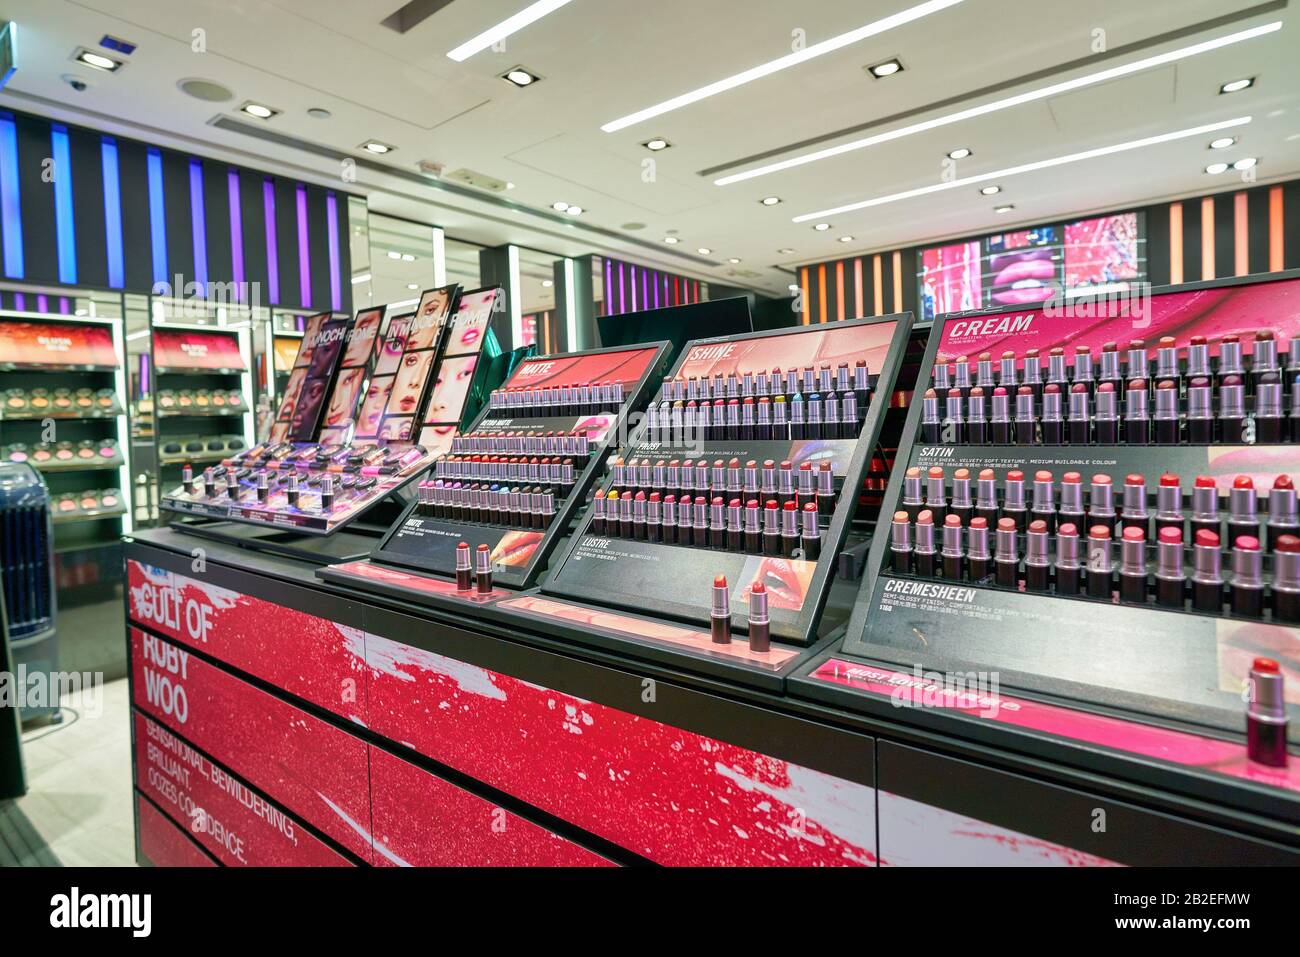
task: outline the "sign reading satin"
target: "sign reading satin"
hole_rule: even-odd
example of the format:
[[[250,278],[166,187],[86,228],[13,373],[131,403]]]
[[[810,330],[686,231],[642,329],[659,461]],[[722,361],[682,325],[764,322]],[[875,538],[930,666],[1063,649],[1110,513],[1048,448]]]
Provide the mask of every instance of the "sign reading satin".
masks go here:
[[[995,357],[1006,351],[1015,351],[1019,360],[1027,349],[1035,348],[1044,354],[1052,348],[1063,347],[1069,355],[1079,345],[1097,354],[1105,343],[1116,343],[1123,352],[1133,340],[1143,340],[1151,355],[1161,337],[1174,337],[1180,350],[1185,350],[1192,335],[1204,336],[1217,356],[1217,341],[1228,335],[1239,335],[1243,353],[1250,356],[1262,316],[1270,329],[1300,329],[1300,277],[1269,281],[1222,285],[1212,288],[1164,292],[1148,297],[1128,296],[1061,303],[1028,309],[949,316],[945,323],[936,361],[945,362],[990,351]],[[1279,341],[1279,352],[1287,352],[1290,343]]]

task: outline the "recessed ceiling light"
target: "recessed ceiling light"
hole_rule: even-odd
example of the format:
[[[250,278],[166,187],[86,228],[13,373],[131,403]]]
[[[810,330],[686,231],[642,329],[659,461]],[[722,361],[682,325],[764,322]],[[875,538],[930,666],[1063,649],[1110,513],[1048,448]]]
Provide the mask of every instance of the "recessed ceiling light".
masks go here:
[[[674,236],[667,236],[663,239],[666,244],[675,245],[679,243],[679,238]]]
[[[890,76],[902,71],[903,67],[900,60],[896,58],[895,58],[867,67],[867,70],[873,78],[882,78]]]
[[[779,204],[782,200],[778,197],[774,196],[764,197],[760,202],[763,206],[771,206]]]
[[[568,210],[570,204],[564,201],[557,201],[552,204],[552,209],[558,212],[563,212]]]
[[[1236,161],[1232,164],[1234,169],[1240,171],[1251,169],[1257,164],[1258,160],[1254,157],[1246,157]]]
[[[372,273],[367,272],[355,275],[351,279],[351,284],[363,284],[372,280]]]
[[[838,242],[845,243],[853,241],[854,236],[849,235],[839,237]]]
[[[973,151],[965,147],[961,147],[950,151],[946,154],[948,158],[954,160],[958,160],[970,157]]]
[[[737,264],[741,263],[741,259],[739,258],[732,257],[727,260],[731,264]]]
[[[1228,148],[1237,143],[1238,137],[1221,137],[1213,140],[1209,143],[1209,148],[1217,150]]]
[[[361,144],[359,148],[374,154],[380,155],[387,154],[396,148],[377,140],[367,140]]]
[[[270,118],[280,113],[281,111],[259,103],[248,101],[239,108],[241,112],[254,117],[265,120]]]
[[[986,196],[996,195],[1001,191],[1001,187],[996,185],[989,185],[981,188],[980,193]]]
[[[813,228],[817,231],[825,231],[830,229],[831,225],[825,222],[821,222],[816,224]]]
[[[957,4],[962,0],[927,0],[927,1],[854,29],[753,67],[604,124],[600,128],[606,132],[614,132],[743,85],[896,28]]]
[[[1220,88],[1220,94],[1225,94],[1237,92],[1252,87],[1256,79],[1253,77],[1234,80],[1224,84]]]
[[[419,288],[419,285],[415,283],[408,283],[406,287],[409,290],[415,290]]]
[[[540,77],[521,67],[515,67],[500,75],[501,78],[520,88],[528,87],[536,83]]]
[[[411,262],[415,261],[416,257],[411,254],[402,254],[400,259],[404,262]]]
[[[792,254],[796,251],[791,248],[782,248],[777,250],[778,254],[783,255],[788,255]]]
[[[106,72],[114,72],[122,66],[122,62],[106,55],[81,48],[74,53],[74,59],[83,64],[92,68]]]
[[[1220,162],[1216,162],[1205,167],[1205,173],[1212,175],[1217,175],[1223,173],[1229,168],[1227,163]]]
[[[577,205],[571,205],[564,211],[571,216],[576,216],[580,215],[584,212],[583,208]]]
[[[571,0],[536,0],[522,10],[489,28],[448,52],[446,56],[458,62],[462,62],[477,53],[502,41],[506,38],[567,4]]]
[[[713,251],[707,247],[697,247],[697,253],[701,255],[710,255]]]
[[[994,212],[998,214],[1005,214],[1014,210],[1014,205],[1010,204],[1006,204],[994,207]]]
[[[1055,96],[1074,90],[1131,75],[1279,31],[1283,24],[1278,20],[1123,65],[1105,69],[1076,78],[1055,83],[987,103],[800,155],[718,178],[713,183],[718,186],[724,186],[837,156]]]
[[[553,280],[549,279],[545,279],[541,281],[541,286],[544,288],[551,288],[553,285]]]
[[[401,260],[401,252],[394,250],[389,250],[387,253],[387,258],[395,260]]]
[[[1082,161],[1095,159],[1191,137],[1197,137],[1244,125],[1252,121],[1249,115],[1210,124],[1175,131],[1024,164],[973,176],[964,177],[899,192],[877,196],[868,199],[794,216],[791,221],[795,223],[804,223],[863,209],[870,208],[957,188],[980,184],[1030,172],[1058,167]]]
[[[309,117],[320,120],[331,118],[332,114],[328,109],[319,107],[308,108],[306,112]]]
[[[642,144],[645,148],[651,151],[660,151],[670,147],[671,145],[666,139],[660,138],[654,138],[647,141]]]

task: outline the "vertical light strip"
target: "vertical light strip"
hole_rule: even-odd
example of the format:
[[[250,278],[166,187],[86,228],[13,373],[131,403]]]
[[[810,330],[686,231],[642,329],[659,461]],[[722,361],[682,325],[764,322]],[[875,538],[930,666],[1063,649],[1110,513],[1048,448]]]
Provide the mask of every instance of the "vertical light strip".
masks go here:
[[[601,304],[603,315],[612,315],[612,262],[608,257],[604,257],[603,261],[604,273],[604,281],[602,289]]]
[[[447,284],[446,273],[446,258],[445,231],[439,227],[433,227],[432,232],[434,276],[434,285],[438,288]]]
[[[48,313],[49,309],[48,297],[44,294],[37,294],[37,312],[42,313]]]
[[[1272,186],[1269,192],[1269,271],[1280,271],[1284,269],[1284,201],[1283,188],[1279,186]]]
[[[75,223],[72,193],[72,170],[68,133],[65,125],[53,124],[51,128],[57,259],[59,282],[72,285],[77,283]]]
[[[5,275],[16,280],[24,278],[24,253],[19,181],[18,157],[15,122],[11,114],[0,114],[0,213],[3,217],[3,258]]]
[[[124,318],[112,319],[110,327],[116,362],[113,374],[114,384],[117,394],[123,398],[121,402],[122,411],[114,417],[114,423],[118,448],[124,451],[123,462],[119,467],[119,491],[123,498],[126,511],[122,518],[122,533],[127,534],[133,530],[134,507],[130,457],[133,451],[125,409],[129,405],[127,401],[126,362],[127,357],[124,334]],[[105,178],[105,193],[109,192],[109,180]],[[113,143],[114,163],[116,167],[116,147]],[[112,188],[116,191],[117,180],[115,175]],[[120,242],[120,228],[117,236]]]
[[[802,307],[801,314],[801,323],[806,326],[810,324],[810,294],[809,271],[807,267],[802,267],[800,271],[800,283],[801,295],[800,295]]]
[[[1234,195],[1234,273],[1238,276],[1249,274],[1248,195],[1242,190]]]
[[[26,311],[26,301],[25,294],[21,293],[15,293],[14,300],[15,298],[15,307],[17,311]]]
[[[124,256],[118,152],[116,142],[111,136],[101,138],[101,161],[104,197],[106,255],[108,282],[110,287],[120,289],[124,287]]]
[[[1215,232],[1214,197],[1204,197],[1201,202],[1201,280],[1208,280],[1216,278],[1215,263]]]
[[[300,304],[303,308],[310,309],[312,305],[311,296],[311,269],[309,245],[306,189],[304,184],[299,183],[296,187],[296,214],[300,291]]]
[[[627,312],[626,305],[624,276],[626,265],[620,261],[617,265],[618,291],[618,314],[621,315]]]
[[[575,264],[573,259],[565,258],[563,264],[564,277],[566,349],[571,352],[579,350],[577,331],[576,296],[574,287],[575,279]]]
[[[151,246],[154,285],[166,288],[169,282],[167,255],[167,244],[163,182],[162,156],[157,148],[149,148],[147,154],[147,170],[149,201]]]
[[[649,290],[649,269],[643,269],[642,274],[642,309],[650,309]]]
[[[629,264],[629,283],[631,291],[631,311],[636,312],[641,308],[638,294],[637,271],[637,267]]]
[[[874,308],[873,315],[878,316],[882,315],[884,311],[883,298],[883,265],[881,255],[877,254],[873,256],[873,300]]]
[[[854,260],[854,318],[859,318],[865,315],[864,306],[863,267],[862,257],[856,257]]]
[[[819,304],[818,323],[824,323],[827,321],[827,302],[826,275],[827,271],[824,263],[819,265],[818,270],[819,294]]]
[[[342,310],[339,233],[337,199],[336,194],[331,190],[326,197],[329,274],[331,297],[331,309],[336,312]]]
[[[276,221],[276,205],[273,179],[263,179],[263,198],[269,297],[270,304],[279,304],[278,241]]]
[[[844,261],[840,260],[836,264],[836,320],[843,320],[845,317],[845,302],[846,298]]]
[[[235,285],[235,293],[237,300],[244,302],[246,277],[244,255],[240,175],[237,169],[232,168],[228,170],[227,180],[230,230],[232,257],[232,279]]]
[[[893,313],[899,313],[903,312],[903,287],[902,272],[901,251],[894,251],[892,255],[893,290]]]
[[[507,292],[510,309],[512,340],[512,348],[517,348],[523,343],[523,331],[521,306],[522,290],[520,275],[519,252],[518,247],[512,244],[507,246],[509,288]]]
[[[208,286],[207,252],[206,241],[206,218],[204,196],[204,183],[202,162],[192,157],[189,162],[189,181],[192,237],[194,258],[194,279],[206,297]]]
[[[1175,202],[1169,206],[1169,240],[1170,284],[1180,284],[1184,281],[1183,258],[1184,254],[1183,243],[1183,211],[1181,203]]]

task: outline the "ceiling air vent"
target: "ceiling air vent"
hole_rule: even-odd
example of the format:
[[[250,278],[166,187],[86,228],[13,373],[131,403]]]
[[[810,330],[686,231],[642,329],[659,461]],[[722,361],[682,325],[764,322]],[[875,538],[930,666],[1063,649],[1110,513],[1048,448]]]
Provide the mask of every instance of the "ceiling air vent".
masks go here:
[[[510,187],[507,182],[476,171],[462,168],[442,176],[442,180],[459,183],[466,186],[492,193],[503,193]]]

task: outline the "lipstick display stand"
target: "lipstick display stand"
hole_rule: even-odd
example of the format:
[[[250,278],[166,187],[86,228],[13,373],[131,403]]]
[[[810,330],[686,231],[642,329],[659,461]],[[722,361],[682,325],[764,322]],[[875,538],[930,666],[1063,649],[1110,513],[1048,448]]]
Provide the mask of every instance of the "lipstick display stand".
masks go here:
[[[912,327],[911,314],[692,341],[658,391],[645,418],[615,457],[538,595],[523,596],[500,607],[538,626],[602,634],[609,638],[727,660],[748,670],[779,671],[818,636],[818,621],[858,503],[858,494],[878,441]]]
[[[488,562],[487,592],[471,591],[479,601],[496,586],[517,589],[533,584],[598,476],[613,442],[628,429],[629,415],[643,407],[665,363],[668,345],[656,342],[645,346],[612,348],[530,358],[519,364],[504,385],[491,394],[487,405],[420,482],[418,492],[370,556],[372,561],[320,570],[325,579],[418,602],[458,594],[447,580],[479,569],[470,563]]]
[[[1188,729],[1218,770],[1293,795],[1296,781],[1245,754],[1245,691],[1261,659],[1278,659],[1290,678],[1287,710],[1297,717],[1300,650],[1300,542],[1292,477],[1300,468],[1300,445],[1265,419],[1281,407],[1300,409],[1300,277],[1269,277],[1162,289],[1149,298],[939,317],[932,329],[919,384],[887,493],[881,524],[894,520],[872,543],[866,577],[840,650],[804,666],[791,684],[794,693],[873,713],[924,692],[940,711],[972,713],[1006,704],[1000,720],[1062,733],[1112,722],[1093,742],[1138,751],[1158,734],[1153,723]],[[972,437],[968,403],[991,402],[995,395],[1020,395],[1023,426],[999,437],[979,426]],[[1116,429],[1095,415],[1097,396],[1114,391],[1137,410]],[[1074,426],[1057,430],[1053,395],[1076,396]],[[1160,424],[1140,406],[1149,385],[1159,394]],[[1027,355],[1071,357],[1065,364],[1024,364]],[[1207,408],[1229,410],[1206,425],[1195,420]],[[1152,747],[1153,756],[1168,757],[1175,751]],[[1065,703],[1037,705],[1035,695]]]

